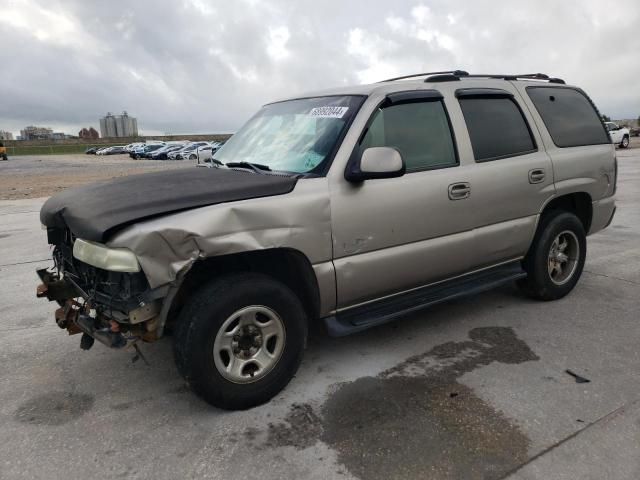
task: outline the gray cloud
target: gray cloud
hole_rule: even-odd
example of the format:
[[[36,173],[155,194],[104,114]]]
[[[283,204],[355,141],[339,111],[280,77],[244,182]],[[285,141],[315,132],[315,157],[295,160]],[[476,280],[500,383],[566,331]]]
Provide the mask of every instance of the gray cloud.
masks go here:
[[[339,85],[376,81],[393,75],[457,67],[480,73],[547,72],[586,88],[602,111],[613,117],[634,118],[640,115],[640,95],[636,87],[640,64],[635,48],[640,22],[640,4],[635,0],[620,0],[613,5],[600,0],[476,1],[455,0],[409,1],[259,1],[177,0],[160,2],[153,0],[90,2],[82,0],[0,0],[0,128],[16,131],[28,123],[49,125],[72,133],[82,126],[95,125],[102,113],[126,109],[138,118],[142,131],[176,133],[234,131],[262,104],[278,98]]]

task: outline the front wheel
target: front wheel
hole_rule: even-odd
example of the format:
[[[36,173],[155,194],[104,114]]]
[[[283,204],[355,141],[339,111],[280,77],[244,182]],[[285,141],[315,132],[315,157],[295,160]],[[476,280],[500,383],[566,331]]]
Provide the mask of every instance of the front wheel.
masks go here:
[[[180,313],[174,341],[174,355],[178,369],[192,389],[207,402],[217,407],[233,410],[246,409],[267,402],[287,385],[298,369],[306,343],[307,331],[307,320],[305,311],[296,295],[285,285],[265,275],[248,273],[224,276],[205,285],[193,295]]]
[[[574,288],[580,277],[583,269],[586,256],[586,236],[584,228],[580,220],[572,213],[560,211],[546,213],[542,218],[532,245],[523,262],[523,266],[528,275],[525,279],[519,282],[519,286],[531,297],[542,300],[554,300],[564,297]]]
[[[623,148],[628,148],[629,144],[629,138],[628,136],[624,136],[621,143],[620,142],[620,147]]]

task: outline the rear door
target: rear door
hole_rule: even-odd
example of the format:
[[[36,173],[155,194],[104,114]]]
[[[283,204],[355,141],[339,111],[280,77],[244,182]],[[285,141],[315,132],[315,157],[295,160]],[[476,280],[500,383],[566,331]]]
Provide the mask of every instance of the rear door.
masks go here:
[[[544,149],[534,123],[520,104],[518,92],[505,82],[498,88],[458,88],[455,94],[461,108],[471,144],[475,166],[472,179],[471,198],[474,211],[476,246],[479,266],[488,266],[519,258],[525,254],[533,237],[537,222],[537,216],[543,206],[554,194],[554,175],[551,161]]]

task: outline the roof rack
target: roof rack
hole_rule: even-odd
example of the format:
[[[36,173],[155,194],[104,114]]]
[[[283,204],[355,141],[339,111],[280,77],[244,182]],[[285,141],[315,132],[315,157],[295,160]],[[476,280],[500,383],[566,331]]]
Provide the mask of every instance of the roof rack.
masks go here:
[[[383,83],[401,80],[418,77],[427,76],[440,75],[444,75],[449,74],[455,76],[469,76],[468,72],[460,70],[450,70],[448,71],[444,71],[421,73],[408,75],[397,77],[392,78],[381,81],[377,83]]]
[[[476,78],[490,78],[494,79],[515,80],[523,79],[526,80],[543,80],[552,83],[564,84],[566,83],[563,79],[552,77],[542,73],[532,73],[528,74],[469,74],[465,77]]]
[[[563,79],[552,77],[542,73],[518,74],[470,74],[463,70],[452,70],[448,71],[442,71],[407,75],[384,80],[377,83],[382,83],[419,77],[428,77],[423,81],[431,83],[433,82],[454,81],[459,81],[461,77],[466,78],[483,78],[500,79],[513,81],[518,80],[539,80],[546,81],[550,83],[564,84],[566,83]]]

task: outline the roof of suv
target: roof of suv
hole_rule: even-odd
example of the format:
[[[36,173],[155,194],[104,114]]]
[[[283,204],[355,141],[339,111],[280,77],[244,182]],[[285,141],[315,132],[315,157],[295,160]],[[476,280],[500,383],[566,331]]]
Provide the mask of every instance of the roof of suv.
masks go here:
[[[472,74],[459,70],[442,72],[422,73],[393,78],[370,84],[338,87],[320,91],[311,92],[295,97],[291,97],[287,99],[337,95],[364,95],[368,96],[375,93],[387,93],[408,87],[423,88],[427,85],[435,87],[455,82],[463,88],[465,83],[471,82],[485,84],[517,80],[533,85],[538,85],[542,83],[549,83],[555,86],[565,86],[564,80],[552,77],[542,73],[513,75],[483,74]]]

